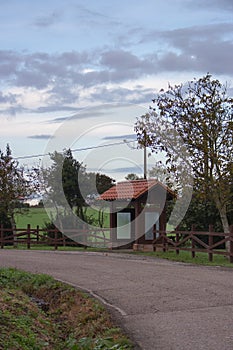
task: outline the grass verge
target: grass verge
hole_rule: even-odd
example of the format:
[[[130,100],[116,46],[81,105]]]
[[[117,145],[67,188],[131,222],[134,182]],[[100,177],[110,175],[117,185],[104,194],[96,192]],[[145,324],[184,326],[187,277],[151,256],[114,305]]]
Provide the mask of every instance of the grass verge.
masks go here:
[[[86,251],[93,252],[112,253],[114,254],[123,253],[141,256],[147,256],[185,263],[197,264],[198,265],[215,266],[228,267],[233,268],[233,264],[229,262],[229,258],[223,255],[214,254],[212,263],[208,259],[208,254],[203,252],[197,252],[195,258],[191,258],[191,253],[187,251],[180,251],[178,256],[175,251],[171,250],[166,252],[144,252],[128,250],[110,250],[106,248],[102,248],[88,247],[85,248],[81,247],[76,247],[68,246],[64,247],[59,245],[58,250],[61,251],[79,251],[81,252]],[[45,245],[32,245],[30,250],[47,250],[54,251],[54,247]],[[17,248],[11,246],[7,246],[3,249],[14,249],[27,250],[27,246],[22,244],[18,244]]]
[[[195,258],[191,258],[191,253],[187,251],[180,251],[179,255],[176,254],[176,252],[171,250],[172,251],[162,252],[132,252],[132,254],[147,256],[156,257],[173,261],[195,264],[199,265],[216,266],[229,267],[233,268],[233,264],[229,262],[229,259],[223,255],[220,255],[214,254],[212,263],[208,259],[208,254],[203,252],[197,252]]]
[[[132,349],[132,343],[124,336],[119,328],[114,327],[109,315],[100,303],[81,292],[70,286],[57,281],[49,276],[41,274],[37,275],[10,268],[0,268],[0,322],[1,326],[0,339],[0,349],[3,350],[69,350],[128,349]]]

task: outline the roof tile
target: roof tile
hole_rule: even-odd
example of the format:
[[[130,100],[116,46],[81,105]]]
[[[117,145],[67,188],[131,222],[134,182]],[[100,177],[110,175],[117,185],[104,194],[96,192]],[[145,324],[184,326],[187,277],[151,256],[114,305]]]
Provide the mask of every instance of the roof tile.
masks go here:
[[[151,180],[141,180],[125,181],[117,183],[117,184],[102,194],[100,195],[99,199],[112,201],[118,199],[136,199],[145,193],[150,189],[156,185],[160,184],[161,186],[165,188],[161,183],[154,179],[149,179]]]

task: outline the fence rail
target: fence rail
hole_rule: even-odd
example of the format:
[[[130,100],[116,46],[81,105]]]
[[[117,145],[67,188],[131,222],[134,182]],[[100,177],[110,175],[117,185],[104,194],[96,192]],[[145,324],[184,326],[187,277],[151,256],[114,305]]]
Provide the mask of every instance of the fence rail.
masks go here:
[[[29,223],[26,229],[13,227],[14,228],[4,228],[3,225],[0,225],[0,248],[3,249],[5,245],[10,245],[25,244],[29,250],[32,245],[45,245],[54,246],[55,251],[60,246],[81,246],[85,247],[89,245],[90,246],[97,246],[95,247],[107,246],[110,240],[107,236],[109,232],[109,229],[101,228],[94,228],[91,230],[84,226],[82,229],[73,229],[67,230],[67,235],[60,232],[57,228],[51,229],[39,228],[39,226],[32,228]],[[66,232],[64,229],[64,233]]]
[[[91,231],[86,225],[81,229],[73,229],[67,230],[67,235],[59,232],[58,228],[52,229],[46,229],[37,227],[32,229],[29,223],[26,228],[5,228],[0,224],[0,248],[2,249],[7,245],[13,245],[22,244],[26,245],[27,249],[30,249],[32,245],[46,245],[53,246],[56,251],[59,246],[76,246],[111,247],[110,230],[105,228],[93,228]],[[163,230],[154,232],[159,236],[152,241],[153,249],[155,251],[161,249],[165,252],[171,250],[175,251],[177,255],[182,251],[190,251],[193,258],[195,258],[197,252],[203,252],[208,254],[209,261],[213,261],[213,255],[217,254],[229,257],[229,261],[233,264],[233,224],[230,228],[229,233],[224,233],[214,232],[213,226],[209,226],[209,232],[195,231],[193,226],[192,231],[179,231],[181,230],[169,231]],[[206,236],[205,242],[200,237]],[[224,249],[220,249],[223,244],[226,248]],[[219,240],[213,239],[217,236]]]
[[[196,252],[203,252],[208,254],[209,261],[213,261],[213,254],[223,255],[229,257],[229,261],[233,264],[233,224],[230,228],[229,233],[214,232],[212,224],[211,226],[210,224],[208,232],[196,231],[193,227],[191,231],[181,231],[177,230],[168,232],[166,231],[157,231],[158,237],[154,239],[152,243],[155,250],[162,247],[162,250],[165,252],[169,250],[174,250],[178,256],[180,251],[190,251],[193,259],[195,258]],[[202,236],[206,236],[206,242],[201,239]],[[214,242],[214,237],[218,237],[218,240]],[[224,244],[225,248],[221,249]]]

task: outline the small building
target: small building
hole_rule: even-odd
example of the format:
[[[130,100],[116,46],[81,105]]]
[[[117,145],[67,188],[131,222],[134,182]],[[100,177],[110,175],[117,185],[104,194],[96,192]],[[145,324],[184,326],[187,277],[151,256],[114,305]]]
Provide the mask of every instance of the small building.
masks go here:
[[[153,240],[158,237],[159,233],[158,230],[166,230],[166,213],[167,201],[172,200],[175,196],[174,192],[160,182],[154,179],[144,180],[123,181],[118,183],[102,194],[99,198],[100,199],[108,202],[110,209],[110,230],[112,247],[132,247],[134,243],[141,244],[152,244]]]

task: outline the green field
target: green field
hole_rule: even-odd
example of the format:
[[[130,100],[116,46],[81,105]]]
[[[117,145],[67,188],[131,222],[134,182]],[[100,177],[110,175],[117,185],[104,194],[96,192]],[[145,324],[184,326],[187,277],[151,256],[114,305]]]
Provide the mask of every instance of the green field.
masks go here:
[[[51,221],[46,212],[44,208],[31,207],[26,211],[21,213],[17,213],[15,214],[16,226],[19,228],[26,228],[28,224],[30,224],[32,228],[36,228],[38,224],[40,228],[44,226],[46,222],[50,222]],[[93,209],[94,208],[89,207],[88,209],[87,207],[87,214],[88,216],[93,218],[96,222],[96,226],[98,226],[97,220],[98,218],[98,211]],[[109,213],[106,211],[104,214],[104,227],[108,228],[109,226]],[[93,225],[95,225],[94,222]]]
[[[28,224],[30,224],[32,228],[36,228],[37,224],[38,225],[42,228],[45,224],[45,222],[49,222],[50,220],[44,208],[37,208],[31,207],[33,208],[29,208],[26,212],[22,213],[16,213],[15,215],[15,219],[17,228],[21,228],[25,229],[26,228]]]

